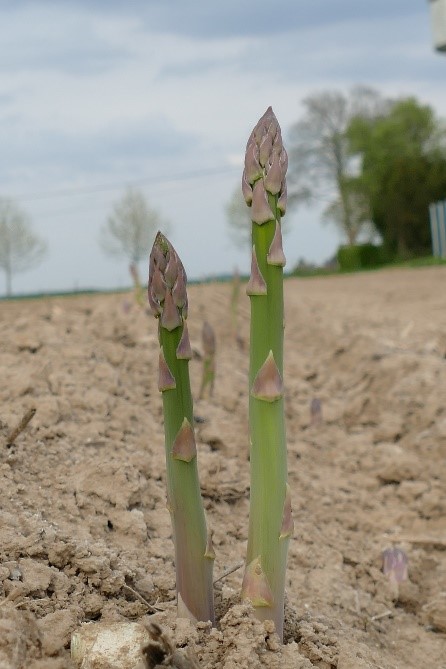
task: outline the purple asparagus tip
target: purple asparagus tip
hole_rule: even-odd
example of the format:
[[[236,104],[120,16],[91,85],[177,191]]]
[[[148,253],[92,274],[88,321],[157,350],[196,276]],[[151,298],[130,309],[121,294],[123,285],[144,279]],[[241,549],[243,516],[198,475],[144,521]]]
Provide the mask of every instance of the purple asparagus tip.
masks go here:
[[[391,580],[397,583],[400,583],[408,579],[408,558],[405,552],[401,549],[395,547],[384,550],[382,554],[383,562],[383,573]]]

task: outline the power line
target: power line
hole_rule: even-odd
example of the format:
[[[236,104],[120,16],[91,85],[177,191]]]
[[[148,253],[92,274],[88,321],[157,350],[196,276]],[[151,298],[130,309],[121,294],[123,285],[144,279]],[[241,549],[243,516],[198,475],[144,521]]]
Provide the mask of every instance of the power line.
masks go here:
[[[201,170],[191,171],[169,176],[156,177],[151,179],[143,179],[113,184],[104,184],[68,189],[63,189],[44,192],[46,193],[28,193],[16,195],[15,199],[28,202],[33,201],[63,197],[69,197],[118,190],[124,187],[129,187],[143,184],[148,186],[158,184],[164,184],[182,182],[198,178],[213,176],[218,176],[233,173],[239,168],[231,167],[220,167]]]

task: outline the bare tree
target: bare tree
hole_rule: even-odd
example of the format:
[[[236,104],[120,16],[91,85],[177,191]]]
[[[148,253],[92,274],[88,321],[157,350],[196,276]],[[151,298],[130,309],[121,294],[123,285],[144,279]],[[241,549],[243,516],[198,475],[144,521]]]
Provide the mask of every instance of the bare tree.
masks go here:
[[[28,215],[10,198],[0,198],[0,267],[5,272],[6,282],[6,295],[11,295],[12,289],[12,278],[14,274],[28,270],[40,263],[47,250],[46,244],[40,237],[33,233]]]
[[[303,117],[291,128],[290,171],[288,182],[289,201],[297,203],[322,198],[330,202],[328,212],[332,215],[336,210],[336,219],[348,237],[351,243],[355,243],[356,233],[359,232],[361,219],[357,217],[357,198],[351,189],[352,177],[355,171],[355,157],[350,150],[347,130],[353,118],[360,116],[364,118],[375,118],[388,108],[389,102],[381,97],[379,93],[370,88],[358,86],[352,89],[348,95],[337,91],[325,91],[311,95],[303,101],[305,112]]]
[[[229,234],[232,242],[237,248],[245,248],[249,249],[251,244],[251,231],[252,227],[251,214],[251,210],[246,203],[242,193],[241,187],[237,185],[230,199],[225,206],[225,210]],[[285,216],[281,221],[282,229],[282,233],[285,234],[288,232],[288,220]]]
[[[130,264],[134,265],[149,255],[155,233],[160,229],[164,232],[168,231],[168,225],[155,210],[150,207],[142,193],[135,189],[129,188],[121,199],[114,204],[113,211],[102,228],[100,235],[100,245],[107,254],[114,256],[127,258]]]
[[[225,206],[225,210],[229,234],[232,242],[237,248],[244,247],[248,249],[251,242],[251,228],[252,226],[250,214],[250,209],[245,202],[240,185],[234,191],[230,199]]]
[[[323,213],[323,222],[332,223],[339,229],[341,236],[345,238],[349,245],[355,245],[361,235],[370,241],[377,236],[376,228],[373,223],[369,200],[367,196],[358,185],[357,181],[353,180],[346,184],[344,195],[344,202],[338,197],[331,202],[325,209]],[[348,202],[348,209],[349,215],[346,219],[344,205],[345,200]]]

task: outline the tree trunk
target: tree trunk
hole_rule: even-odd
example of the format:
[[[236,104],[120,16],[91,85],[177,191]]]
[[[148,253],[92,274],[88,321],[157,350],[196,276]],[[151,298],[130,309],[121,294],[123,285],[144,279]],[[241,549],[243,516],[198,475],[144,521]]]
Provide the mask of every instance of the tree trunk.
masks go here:
[[[9,267],[7,267],[5,271],[6,279],[6,297],[10,297],[12,293],[12,273]]]

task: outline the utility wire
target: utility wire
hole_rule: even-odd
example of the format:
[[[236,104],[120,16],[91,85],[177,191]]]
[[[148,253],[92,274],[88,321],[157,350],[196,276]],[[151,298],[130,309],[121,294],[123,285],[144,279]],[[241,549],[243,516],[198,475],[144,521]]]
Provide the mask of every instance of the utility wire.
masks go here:
[[[155,177],[151,179],[143,179],[113,184],[105,184],[68,189],[64,189],[49,191],[42,193],[27,193],[16,195],[15,199],[28,202],[33,201],[63,197],[69,197],[118,190],[124,187],[129,187],[143,184],[148,186],[158,184],[163,184],[183,182],[193,179],[234,173],[239,168],[233,167],[221,167],[185,172],[170,176]]]

